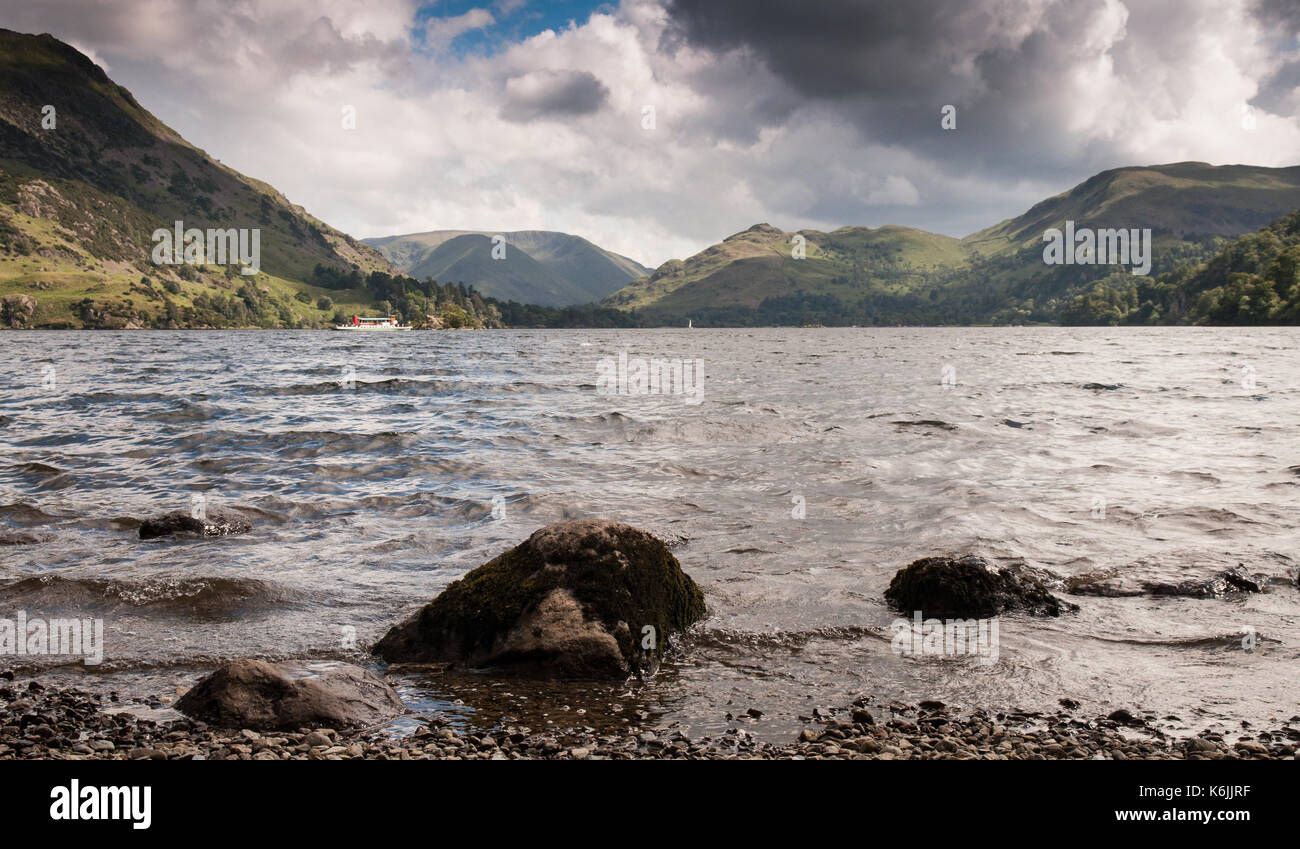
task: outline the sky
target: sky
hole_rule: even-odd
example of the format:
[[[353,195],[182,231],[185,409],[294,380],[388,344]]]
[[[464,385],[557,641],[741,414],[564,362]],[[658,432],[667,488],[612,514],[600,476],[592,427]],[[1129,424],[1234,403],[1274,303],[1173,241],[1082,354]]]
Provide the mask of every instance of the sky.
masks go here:
[[[543,229],[574,233],[651,266],[689,255],[761,221],[789,230],[901,224],[960,237],[998,222],[1107,168],[1185,161],[1283,166],[1300,164],[1300,5],[1290,0],[633,0],[604,3],[528,0],[100,0],[0,0],[0,27],[57,36],[84,51],[157,116],[216,159],[274,186],[320,219],[359,238],[453,228],[492,231]],[[943,127],[944,107],[954,107],[955,128]]]

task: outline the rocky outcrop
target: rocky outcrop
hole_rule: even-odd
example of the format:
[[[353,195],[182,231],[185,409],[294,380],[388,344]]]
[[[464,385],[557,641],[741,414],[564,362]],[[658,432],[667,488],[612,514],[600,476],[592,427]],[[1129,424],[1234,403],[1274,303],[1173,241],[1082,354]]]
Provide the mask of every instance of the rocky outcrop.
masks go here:
[[[20,328],[25,327],[36,309],[37,301],[31,296],[23,294],[13,294],[0,298],[0,327],[11,328]]]
[[[702,593],[661,540],[629,525],[596,519],[563,522],[541,529],[520,545],[472,571],[446,588],[437,598],[392,630],[374,647],[387,662],[449,663],[458,667],[489,667],[516,674],[560,678],[605,679],[648,674],[656,668],[668,638],[706,615]]]
[[[405,712],[405,707],[393,689],[374,673],[356,666],[334,662],[303,665],[287,663],[274,664],[255,660],[238,660],[225,665],[201,680],[176,703],[175,708],[190,717],[216,726],[257,730],[295,729],[305,727],[367,727],[377,725]]]
[[[151,518],[142,523],[139,529],[139,538],[150,539],[172,535],[214,537],[248,532],[252,525],[241,515],[233,512],[208,508],[203,518],[197,518],[184,511],[178,511]]]
[[[897,572],[885,593],[886,600],[896,609],[907,612],[919,611],[927,618],[984,618],[1015,610],[1036,614],[1055,616],[1078,608],[1053,596],[1038,578],[1002,569],[996,569],[981,557],[965,556],[960,558],[934,557],[918,560]]]

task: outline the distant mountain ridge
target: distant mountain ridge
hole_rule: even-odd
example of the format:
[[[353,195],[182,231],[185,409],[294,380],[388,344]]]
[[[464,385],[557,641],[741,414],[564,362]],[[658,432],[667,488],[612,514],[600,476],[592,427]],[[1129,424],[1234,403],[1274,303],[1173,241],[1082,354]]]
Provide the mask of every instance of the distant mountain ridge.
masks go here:
[[[828,233],[817,231],[786,232],[767,224],[758,224],[684,260],[673,259],[605,299],[603,305],[637,312],[642,323],[799,324],[1054,322],[1079,294],[1123,268],[1101,265],[1046,265],[1043,260],[1043,233],[1073,220],[1078,228],[1151,228],[1154,255],[1153,276],[1205,259],[1228,238],[1251,233],[1300,206],[1300,167],[1279,168],[1182,162],[1165,165],[1119,168],[1102,172],[1012,218],[960,239],[904,227],[845,227]],[[796,239],[802,238],[803,259],[795,257]]]
[[[490,231],[444,230],[395,236],[370,238],[361,241],[381,252],[404,273],[421,280],[430,277],[441,282],[466,283],[488,297],[557,307],[596,302],[651,271],[633,260],[604,249],[579,236],[553,231],[515,231],[494,233]],[[502,236],[506,250],[503,258],[493,258],[493,237]]]

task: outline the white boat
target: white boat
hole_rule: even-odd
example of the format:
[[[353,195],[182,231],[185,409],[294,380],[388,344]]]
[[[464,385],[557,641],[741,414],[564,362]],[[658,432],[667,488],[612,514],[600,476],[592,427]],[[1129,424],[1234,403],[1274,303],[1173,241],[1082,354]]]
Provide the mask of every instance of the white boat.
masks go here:
[[[343,331],[362,331],[367,332],[390,331],[408,331],[413,328],[409,325],[400,324],[398,316],[364,317],[353,315],[350,324],[335,325],[333,329]]]

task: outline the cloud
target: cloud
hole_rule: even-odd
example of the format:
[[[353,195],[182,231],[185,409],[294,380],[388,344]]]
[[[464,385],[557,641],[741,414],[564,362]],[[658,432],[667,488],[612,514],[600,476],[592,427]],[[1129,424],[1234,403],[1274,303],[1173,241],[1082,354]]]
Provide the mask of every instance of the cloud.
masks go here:
[[[456,38],[468,32],[492,26],[495,22],[495,18],[488,10],[481,8],[474,8],[460,15],[446,18],[430,18],[426,24],[425,35],[427,45],[437,51],[446,50]]]
[[[1225,133],[1273,67],[1261,46],[1268,34],[1248,3],[1199,0],[936,0],[926,3],[864,2],[847,4],[825,0],[774,0],[760,6],[740,0],[668,0],[673,23],[667,38],[718,52],[744,55],[767,68],[800,97],[829,104],[872,141],[904,145],[952,173],[976,171],[992,176],[1045,175],[1055,169],[1079,175],[1115,165],[1195,158],[1289,165],[1300,142],[1293,106],[1286,106],[1271,127],[1282,134],[1271,138]],[[944,136],[938,114],[945,103],[958,107],[957,135]],[[1268,15],[1296,6],[1265,0]]]
[[[558,71],[542,70],[511,77],[505,83],[506,100],[501,111],[502,117],[514,122],[525,122],[543,118],[561,118],[590,114],[600,109],[608,99],[610,90],[590,72],[582,70],[566,70]]]
[[[1187,160],[1291,166],[1300,150],[1300,74],[1295,5],[1273,0],[996,0],[831,3],[826,0],[621,0],[559,27],[506,38],[535,9],[500,2],[426,23],[415,0],[244,0],[234,5],[178,0],[121,0],[115,4],[3,0],[7,27],[52,33],[94,52],[148,109],[223,162],[269,183],[330,224],[362,237],[451,228],[568,230],[650,265],[689,254],[762,220],[790,230],[902,224],[960,236],[1009,217],[1107,167]],[[483,50],[451,50],[455,37],[491,28]],[[957,130],[941,129],[943,105],[957,106]],[[355,107],[356,129],[340,126],[341,109]],[[1256,110],[1253,131],[1240,120],[1248,103]]]

